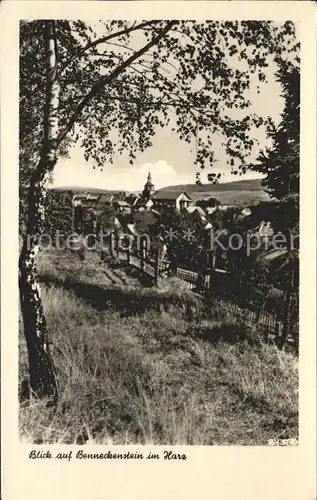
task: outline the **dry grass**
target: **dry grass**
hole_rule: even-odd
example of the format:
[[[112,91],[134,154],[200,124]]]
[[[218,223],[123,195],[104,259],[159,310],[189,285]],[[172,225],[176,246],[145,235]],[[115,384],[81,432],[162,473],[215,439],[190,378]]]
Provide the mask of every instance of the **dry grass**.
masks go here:
[[[193,293],[182,291],[175,281],[170,283],[167,288],[139,288],[137,281],[113,284],[112,269],[104,265],[102,270],[93,258],[84,265],[69,255],[59,261],[55,255],[42,253],[41,272],[47,284],[43,289],[43,300],[50,333],[53,341],[53,354],[57,368],[61,395],[59,406],[55,414],[43,404],[33,401],[20,402],[20,433],[23,440],[37,442],[83,443],[87,442],[124,444],[135,443],[215,445],[236,444],[263,445],[271,438],[297,437],[298,429],[297,358],[270,345],[263,345],[253,332],[249,332],[241,325],[236,325],[224,311],[214,311],[213,317],[199,322],[189,322],[187,312],[190,307],[200,307]],[[26,378],[27,372],[25,343],[21,331],[20,354],[20,382]],[[94,294],[100,293],[106,289],[106,300],[97,300]],[[105,282],[103,269],[110,277]],[[228,331],[235,331],[234,335],[228,335]]]

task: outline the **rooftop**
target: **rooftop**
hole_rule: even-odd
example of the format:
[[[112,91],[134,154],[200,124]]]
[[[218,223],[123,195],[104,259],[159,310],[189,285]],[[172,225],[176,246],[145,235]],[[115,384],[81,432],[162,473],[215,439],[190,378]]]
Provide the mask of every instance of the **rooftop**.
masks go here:
[[[204,211],[201,207],[197,206],[191,206],[186,208],[187,212],[191,214],[195,212],[199,213],[201,216],[205,216],[205,212]]]
[[[191,200],[191,199],[188,194],[182,191],[158,191],[154,193],[153,198],[153,199],[158,200],[176,200],[182,193],[186,196]]]
[[[117,199],[113,201],[115,202],[114,203],[118,204],[119,206],[123,206],[127,207],[131,206],[124,200]]]
[[[126,202],[132,205],[135,204],[136,201],[140,198],[139,195],[133,194],[129,194],[131,195],[128,195],[125,199]]]

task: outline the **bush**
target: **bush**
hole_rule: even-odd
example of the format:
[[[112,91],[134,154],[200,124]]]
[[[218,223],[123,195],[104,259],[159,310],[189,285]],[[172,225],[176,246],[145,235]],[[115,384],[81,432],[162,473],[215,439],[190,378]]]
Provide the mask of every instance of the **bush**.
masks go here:
[[[58,230],[62,233],[70,233],[72,230],[72,201],[73,195],[72,191],[62,191],[51,189],[47,191],[47,194],[45,216],[45,227],[44,232],[54,237]]]
[[[215,343],[221,341],[228,343],[246,342],[250,345],[259,345],[263,343],[263,338],[254,327],[247,325],[241,321],[229,318],[229,319],[218,321],[209,326],[200,327],[193,331],[191,331],[191,335],[197,336],[207,341]]]

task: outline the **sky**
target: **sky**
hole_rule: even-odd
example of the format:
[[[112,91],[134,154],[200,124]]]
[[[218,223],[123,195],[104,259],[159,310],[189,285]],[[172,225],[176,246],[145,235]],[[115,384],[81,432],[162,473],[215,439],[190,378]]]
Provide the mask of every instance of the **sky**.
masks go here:
[[[171,185],[186,184],[191,184],[195,182],[197,169],[192,163],[192,155],[186,151],[182,142],[175,139],[168,139],[168,153],[164,146],[164,138],[157,138],[157,146],[155,146],[139,157],[133,166],[116,163],[115,165],[106,165],[102,171],[96,169],[84,159],[82,151],[79,147],[75,147],[69,159],[61,159],[55,167],[53,187],[80,187],[132,191],[142,191],[150,171],[156,189]],[[221,182],[226,182],[244,179],[258,178],[262,176],[253,172],[248,173],[240,177],[230,174],[228,167],[217,167],[217,171],[224,173]],[[184,163],[189,164],[190,169],[184,169]]]
[[[197,168],[194,164],[195,154],[195,146],[182,141],[173,134],[169,128],[158,131],[153,140],[153,146],[142,153],[138,153],[134,165],[130,166],[127,157],[116,155],[114,165],[108,164],[104,165],[102,171],[93,168],[93,161],[85,161],[83,152],[78,144],[71,149],[69,158],[60,158],[53,173],[53,187],[75,187],[96,188],[113,190],[142,191],[148,172],[152,173],[152,181],[157,189],[170,185],[195,183]],[[278,123],[283,107],[283,100],[280,95],[281,91],[280,84],[275,81],[274,74],[276,68],[272,63],[267,70],[268,83],[261,84],[260,93],[256,93],[256,83],[251,84],[248,96],[252,103],[251,107],[248,112],[256,113],[261,116],[270,116]],[[215,155],[217,162],[214,170],[223,174],[219,182],[227,182],[235,180],[261,177],[252,171],[240,177],[235,176],[230,173],[230,168],[227,164],[227,158],[220,137],[215,137],[214,144]],[[260,130],[256,133],[262,150],[266,144],[265,132]],[[201,171],[201,182],[206,182],[206,175]],[[253,152],[254,160],[260,148],[256,147]]]

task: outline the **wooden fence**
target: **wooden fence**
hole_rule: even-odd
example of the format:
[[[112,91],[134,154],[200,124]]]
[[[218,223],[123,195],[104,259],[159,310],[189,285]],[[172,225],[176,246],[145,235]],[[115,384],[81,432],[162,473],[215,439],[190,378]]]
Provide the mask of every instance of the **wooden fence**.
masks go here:
[[[280,343],[288,343],[298,349],[299,337],[299,317],[298,294],[292,294],[288,305],[289,310],[285,311],[285,296],[269,305],[266,298],[250,290],[250,286],[246,285],[238,291],[231,288],[230,275],[210,268],[201,269],[194,263],[181,263],[160,258],[158,250],[148,253],[145,247],[139,250],[130,248],[122,249],[115,245],[111,247],[111,254],[118,259],[139,269],[150,277],[157,285],[159,278],[177,276],[186,283],[188,288],[203,296],[209,303],[219,305],[234,316],[243,319],[246,323],[260,327],[267,339],[280,339]],[[285,321],[288,322],[286,335],[285,332]]]

